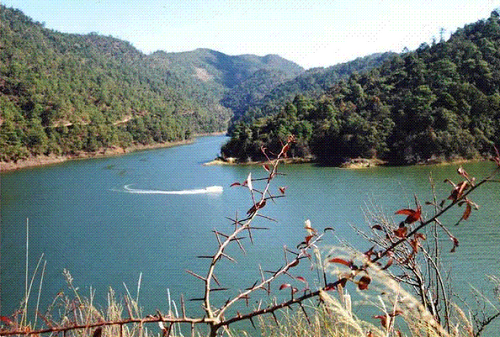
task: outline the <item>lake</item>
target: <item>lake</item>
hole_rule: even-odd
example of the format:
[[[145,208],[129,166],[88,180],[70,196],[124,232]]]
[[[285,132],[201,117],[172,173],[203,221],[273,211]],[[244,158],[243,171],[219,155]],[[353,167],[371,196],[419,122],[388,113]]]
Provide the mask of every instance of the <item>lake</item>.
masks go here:
[[[202,282],[185,272],[189,269],[203,276],[208,267],[207,261],[196,256],[213,254],[217,246],[214,229],[229,233],[232,227],[227,217],[243,216],[252,204],[247,188],[229,187],[234,182],[243,182],[251,171],[253,177],[264,177],[266,172],[259,166],[206,166],[202,164],[215,158],[227,138],[222,136],[201,137],[189,145],[138,152],[120,157],[66,162],[62,164],[1,174],[1,315],[9,315],[17,308],[24,294],[25,274],[26,223],[29,218],[29,268],[31,276],[41,253],[47,262],[42,291],[41,308],[45,310],[59,291],[69,292],[62,271],[67,268],[84,297],[95,289],[95,302],[105,306],[108,288],[112,287],[119,295],[125,293],[124,283],[135,297],[138,280],[141,274],[140,302],[146,314],[168,310],[167,291],[178,304],[181,293],[188,299],[202,297]],[[414,208],[414,194],[423,202],[432,198],[429,182],[429,173],[434,178],[439,198],[447,198],[452,188],[443,182],[446,177],[458,182],[457,165],[402,167],[386,167],[352,170],[301,164],[281,166],[280,171],[286,174],[273,181],[275,194],[279,186],[287,186],[286,197],[268,203],[262,214],[277,219],[277,224],[260,218],[255,224],[269,229],[254,232],[254,244],[246,243],[246,256],[236,249],[230,251],[239,263],[224,262],[218,272],[222,285],[234,288],[232,294],[251,285],[259,278],[258,263],[265,269],[276,270],[283,262],[283,246],[294,247],[305,239],[304,221],[310,219],[314,228],[334,227],[336,233],[323,241],[324,248],[344,240],[362,250],[369,247],[351,227],[368,230],[364,211],[374,205],[389,215],[402,208]],[[492,289],[486,275],[500,275],[500,212],[498,205],[500,190],[497,184],[488,184],[470,196],[481,208],[458,226],[452,225],[461,217],[463,207],[443,219],[461,243],[456,252],[450,255],[451,241],[443,239],[443,259],[452,273],[456,292],[467,301],[472,302],[471,288]],[[480,178],[494,169],[492,163],[468,163],[463,165],[470,174]],[[187,302],[188,314],[201,314],[200,302]],[[426,205],[424,213],[430,214],[432,209]],[[211,186],[218,186],[210,191],[204,190]],[[398,222],[402,216],[393,216]]]

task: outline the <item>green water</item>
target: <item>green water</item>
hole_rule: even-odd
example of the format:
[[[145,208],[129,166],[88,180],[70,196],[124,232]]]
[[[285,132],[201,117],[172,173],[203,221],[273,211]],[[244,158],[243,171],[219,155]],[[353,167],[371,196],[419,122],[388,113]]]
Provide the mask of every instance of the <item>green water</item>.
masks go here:
[[[142,272],[140,303],[148,314],[168,309],[167,288],[177,304],[181,293],[188,299],[202,296],[201,281],[186,273],[186,268],[203,275],[208,267],[206,261],[195,256],[212,254],[217,245],[212,229],[231,232],[231,223],[225,218],[244,214],[251,205],[247,189],[228,187],[235,181],[243,182],[250,171],[256,178],[266,173],[258,166],[205,166],[201,165],[216,156],[225,137],[205,137],[190,145],[135,153],[120,157],[77,161],[46,167],[1,174],[1,315],[10,315],[19,305],[24,293],[25,274],[26,219],[29,219],[29,248],[30,274],[42,252],[47,263],[43,286],[41,307],[46,308],[57,293],[68,289],[62,274],[63,269],[69,270],[83,295],[88,295],[90,288],[94,289],[97,303],[105,304],[107,290],[110,286],[119,294],[125,294],[124,282],[134,295],[139,276]],[[246,241],[246,257],[236,249],[231,251],[239,263],[224,262],[217,273],[223,285],[233,288],[232,293],[251,285],[259,278],[258,263],[265,269],[277,269],[283,262],[283,245],[294,247],[305,238],[304,221],[309,218],[315,228],[334,227],[336,237],[347,241],[362,250],[369,246],[356,235],[351,226],[367,229],[363,211],[372,204],[391,215],[398,209],[412,207],[415,193],[422,202],[431,199],[428,177],[431,172],[437,184],[438,195],[446,197],[451,188],[442,181],[448,177],[458,180],[456,165],[442,166],[381,168],[348,170],[303,164],[282,166],[282,172],[287,174],[276,179],[275,186],[287,186],[287,197],[267,205],[263,213],[278,220],[276,224],[262,219],[256,225],[269,227],[269,230],[254,232],[254,246]],[[492,289],[485,275],[500,275],[500,212],[498,207],[500,184],[490,184],[471,197],[482,208],[457,227],[451,225],[461,216],[462,208],[444,218],[461,244],[456,253],[450,255],[451,243],[444,239],[444,260],[452,270],[455,291],[468,301],[472,300],[470,293],[471,285],[480,289]],[[473,175],[481,178],[494,168],[490,163],[471,163],[463,166]],[[209,186],[223,186],[223,193],[197,193]],[[188,302],[188,313],[195,315],[201,313],[198,302]],[[332,236],[323,242],[324,246],[339,244],[338,240]],[[309,269],[305,267],[297,271],[306,275]],[[220,297],[225,300],[231,292]],[[315,283],[312,273],[308,278]]]

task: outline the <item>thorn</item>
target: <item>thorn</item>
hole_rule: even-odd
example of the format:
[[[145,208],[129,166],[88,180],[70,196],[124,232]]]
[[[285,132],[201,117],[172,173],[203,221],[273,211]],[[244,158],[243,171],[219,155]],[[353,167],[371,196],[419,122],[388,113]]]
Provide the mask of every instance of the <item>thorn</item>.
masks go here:
[[[249,319],[251,323],[253,328],[256,330],[257,330],[252,317],[249,318]]]
[[[225,291],[229,289],[230,288],[215,288],[213,289],[209,290],[211,291]]]
[[[246,255],[246,251],[240,241],[241,240],[236,240],[237,243],[239,247],[242,251],[244,255]]]
[[[221,253],[221,257],[222,256],[226,258],[232,262],[237,263],[235,259],[224,253]]]
[[[255,243],[253,241],[253,238],[250,227],[248,227],[247,230],[248,230],[249,236],[251,243],[251,244]]]
[[[264,273],[260,264],[259,265],[259,269],[261,276],[261,281],[264,282],[265,280]]]
[[[249,295],[245,295],[241,297],[240,296],[239,300],[245,300],[245,303],[248,308],[249,303],[249,299],[250,299]]]
[[[278,222],[276,219],[265,216],[261,214],[256,214],[256,216],[264,218],[273,222],[279,223]]]
[[[269,230],[269,228],[267,227],[260,227],[250,226],[247,228],[258,230]]]
[[[279,324],[277,318],[273,310],[271,313],[278,328],[281,326]]]
[[[180,298],[181,304],[181,309],[183,317],[184,320],[186,317],[186,311],[184,297],[182,293]]]
[[[277,276],[275,275],[278,274],[281,270],[282,272],[283,266],[281,266],[275,271],[265,270],[264,272],[271,274],[273,274],[273,276]]]
[[[204,301],[204,298],[191,298],[193,299],[189,299],[189,301]]]
[[[220,283],[215,275],[216,274],[212,274],[212,277],[214,281],[215,281],[218,286],[221,286]]]
[[[218,242],[219,247],[222,246],[222,243],[219,237],[219,233],[216,231],[212,231],[215,233],[216,237],[216,238]]]
[[[237,237],[233,238],[229,241],[233,242],[231,241],[237,241],[247,238],[245,237]]]
[[[255,281],[253,285],[252,286],[245,289],[246,290],[251,290],[252,289],[257,285],[258,281]]]
[[[228,238],[229,236],[221,232],[214,230],[212,231],[217,235],[224,236],[222,237]]]
[[[311,324],[311,322],[305,309],[302,303],[303,302],[299,302],[299,304],[305,316],[308,323]]]
[[[204,281],[207,281],[206,278],[203,277],[191,271],[186,269],[186,272],[197,278],[198,278]]]

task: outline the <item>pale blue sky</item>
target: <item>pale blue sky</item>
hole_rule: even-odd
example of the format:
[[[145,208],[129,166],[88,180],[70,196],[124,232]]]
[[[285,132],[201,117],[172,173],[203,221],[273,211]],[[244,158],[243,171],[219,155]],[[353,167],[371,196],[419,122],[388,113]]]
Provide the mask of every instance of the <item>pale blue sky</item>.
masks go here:
[[[485,0],[412,1],[408,0],[297,0],[293,1],[277,0],[242,0],[236,1],[220,0],[0,0],[1,4],[19,9],[36,21],[45,22],[46,27],[62,32],[79,33],[96,32],[126,40],[145,53],[161,50],[169,52],[187,51],[202,47],[217,50],[231,55],[248,54],[277,54],[295,62],[306,68],[331,65],[376,52],[392,51],[401,52],[404,47],[415,49],[423,42],[430,42],[434,36],[439,39],[440,28],[444,28],[449,33],[466,24],[489,17],[491,11],[500,6],[500,0],[493,1]]]

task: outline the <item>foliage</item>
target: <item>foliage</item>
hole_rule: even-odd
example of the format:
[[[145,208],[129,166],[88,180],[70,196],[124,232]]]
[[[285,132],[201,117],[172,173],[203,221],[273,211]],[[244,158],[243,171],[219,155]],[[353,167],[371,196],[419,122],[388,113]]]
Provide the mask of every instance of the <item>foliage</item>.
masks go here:
[[[213,337],[232,334],[230,329],[237,322],[247,321],[254,325],[254,319],[259,319],[265,331],[271,336],[289,335],[376,336],[402,336],[402,331],[408,331],[410,336],[480,336],[485,326],[500,316],[500,310],[493,306],[496,312],[484,320],[478,321],[475,328],[460,308],[445,298],[443,311],[441,296],[445,294],[437,255],[429,256],[423,244],[427,239],[424,230],[434,225],[448,235],[453,243],[452,251],[458,247],[458,241],[440,221],[441,216],[457,206],[467,205],[457,224],[468,219],[473,208],[478,207],[470,198],[471,193],[487,183],[497,183],[500,170],[500,154],[495,157],[496,168],[485,178],[477,180],[460,167],[456,169],[461,181],[457,184],[448,179],[444,182],[453,185],[449,194],[439,203],[437,197],[424,204],[433,208],[435,213],[427,217],[422,211],[422,206],[415,195],[415,208],[403,208],[394,213],[403,220],[398,224],[392,219],[376,223],[371,228],[375,235],[365,237],[375,245],[363,254],[349,247],[334,247],[323,258],[319,245],[334,228],[326,227],[321,230],[314,229],[308,219],[305,223],[305,239],[293,248],[283,247],[283,263],[277,270],[265,270],[259,265],[259,275],[256,281],[247,285],[239,284],[240,289],[225,301],[214,294],[228,291],[216,275],[225,262],[236,262],[235,253],[230,247],[239,248],[245,256],[243,240],[247,238],[253,243],[253,232],[267,228],[254,224],[260,218],[269,221],[277,221],[263,214],[268,204],[286,196],[286,187],[274,188],[270,183],[282,174],[278,169],[280,162],[288,156],[294,137],[290,136],[274,158],[267,149],[262,151],[271,164],[262,165],[266,173],[263,178],[254,178],[251,172],[244,181],[235,182],[231,186],[248,190],[252,203],[243,218],[229,218],[232,229],[228,234],[214,229],[217,246],[213,255],[197,256],[209,262],[206,272],[186,271],[194,277],[202,281],[202,297],[190,299],[201,302],[204,315],[200,317],[187,317],[183,297],[181,297],[181,314],[170,309],[166,315],[160,312],[144,317],[136,302],[127,290],[124,307],[115,301],[114,293],[110,291],[108,312],[105,316],[93,306],[91,293],[90,299],[80,297],[70,274],[65,271],[68,284],[75,296],[73,300],[62,293],[58,294],[54,302],[61,301],[63,310],[60,323],[53,315],[54,303],[44,315],[35,309],[46,328],[36,328],[36,321],[32,324],[28,322],[28,305],[34,278],[40,268],[41,257],[30,284],[26,273],[26,294],[20,311],[8,317],[0,316],[4,326],[0,330],[2,336],[51,334],[61,332],[72,335],[89,335],[91,331],[94,337],[100,337],[103,332],[114,335],[149,335],[143,329],[145,324],[156,323],[165,337],[175,335],[179,325],[190,325],[192,337],[196,334],[195,325],[208,327],[207,336]],[[347,289],[358,292],[364,299],[364,305],[375,308],[374,323],[358,319],[352,307],[353,303]],[[316,280],[301,275],[305,263],[318,271]],[[266,305],[263,301],[264,294],[270,295],[275,288],[282,294]],[[425,289],[426,282],[436,282],[440,285],[436,294],[433,288]],[[432,270],[437,274],[415,273],[421,268]],[[268,316],[277,327],[272,329],[263,318]],[[284,331],[278,315],[284,312]],[[252,308],[248,304],[250,299],[260,303]],[[299,309],[300,315],[290,314],[292,308]],[[416,274],[401,274],[406,268]],[[416,275],[425,278],[419,282],[412,277]],[[121,315],[126,307],[129,318]],[[439,238],[434,236],[435,244],[440,245]],[[242,302],[248,305],[238,307]]]
[[[68,155],[117,148],[126,148],[132,145],[145,145],[186,139],[197,133],[224,131],[232,114],[231,110],[220,104],[223,94],[260,70],[281,71],[289,77],[302,72],[302,68],[291,62],[274,55],[260,57],[249,55],[231,56],[205,49],[182,53],[157,52],[150,55],[143,54],[126,41],[93,33],[85,35],[66,34],[47,29],[41,24],[33,21],[21,12],[0,5],[0,161],[15,161],[32,156],[47,155]]]
[[[242,161],[249,159],[263,160],[260,150],[261,145],[272,149],[275,141],[288,133],[297,134],[296,155],[312,154],[320,163],[339,164],[354,158],[377,158],[393,164],[410,164],[460,158],[470,159],[493,154],[493,145],[500,141],[500,24],[497,14],[457,30],[449,39],[432,45],[422,44],[416,51],[394,56],[380,66],[362,74],[353,74],[347,79],[336,83],[321,98],[309,98],[298,94],[293,101],[282,105],[278,114],[256,120],[251,123],[240,123],[235,126],[231,141],[221,149],[223,157],[235,157]]]
[[[317,98],[324,94],[330,87],[339,81],[347,78],[354,73],[363,73],[382,64],[386,60],[395,55],[395,53],[387,52],[389,53],[375,54],[358,58],[354,60],[325,68],[316,68],[310,69],[290,79],[278,74],[274,77],[261,79],[262,75],[243,82],[239,86],[234,88],[227,93],[222,103],[233,110],[234,116],[231,121],[228,133],[232,134],[235,124],[240,121],[248,123],[260,117],[272,115],[279,112],[280,106],[293,99],[298,94],[313,98]]]

